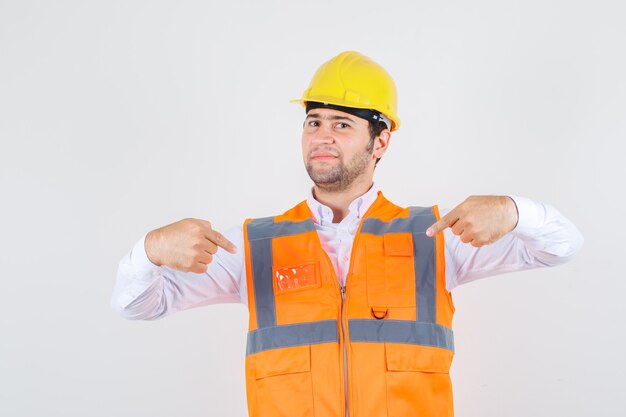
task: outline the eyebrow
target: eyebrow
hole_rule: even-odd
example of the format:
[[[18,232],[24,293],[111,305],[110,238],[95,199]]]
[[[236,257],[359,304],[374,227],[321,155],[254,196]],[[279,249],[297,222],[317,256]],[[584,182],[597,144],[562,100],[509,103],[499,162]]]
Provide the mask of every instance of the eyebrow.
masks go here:
[[[356,122],[352,119],[348,117],[344,116],[334,115],[325,117],[321,117],[318,113],[309,113],[305,119],[306,120],[310,118],[316,119],[320,119],[341,120],[347,120],[353,123],[355,123]]]

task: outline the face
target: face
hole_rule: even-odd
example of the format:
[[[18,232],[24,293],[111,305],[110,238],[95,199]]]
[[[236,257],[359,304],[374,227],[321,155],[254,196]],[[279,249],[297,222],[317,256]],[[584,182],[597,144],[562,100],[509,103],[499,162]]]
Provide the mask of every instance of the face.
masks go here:
[[[372,176],[374,167],[373,143],[370,143],[369,122],[363,119],[344,112],[332,109],[317,108],[309,111],[304,122],[302,137],[302,146],[304,162],[309,176],[318,187],[330,191],[341,191],[346,189],[358,178],[365,175]]]

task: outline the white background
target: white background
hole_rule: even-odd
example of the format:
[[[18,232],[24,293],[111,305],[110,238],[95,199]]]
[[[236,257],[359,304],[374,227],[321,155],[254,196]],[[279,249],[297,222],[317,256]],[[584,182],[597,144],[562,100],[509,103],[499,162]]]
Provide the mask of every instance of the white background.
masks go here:
[[[457,417],[624,416],[623,392],[625,371],[623,233],[626,121],[626,8],[621,1],[256,1],[0,1],[0,6],[0,416],[245,416],[244,358],[247,312],[243,304],[218,305],[186,311],[156,322],[126,321],[108,307],[119,261],[143,233],[187,216],[208,219],[221,231],[248,218],[276,214],[302,200],[310,183],[301,160],[300,135],[304,109],[287,101],[300,96],[318,65],[345,49],[361,51],[383,65],[397,81],[401,124],[374,178],[387,197],[398,204],[454,206],[471,194],[518,194],[554,205],[576,224],[586,239],[580,255],[567,265],[488,278],[453,290],[457,311],[454,326],[457,350],[452,372]]]

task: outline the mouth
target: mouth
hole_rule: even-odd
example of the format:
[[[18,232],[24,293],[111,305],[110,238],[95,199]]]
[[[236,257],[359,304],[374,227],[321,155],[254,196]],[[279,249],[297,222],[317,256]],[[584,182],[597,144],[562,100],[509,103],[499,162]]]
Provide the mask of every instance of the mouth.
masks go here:
[[[337,158],[338,156],[328,152],[315,152],[311,154],[310,159],[311,160],[325,161]]]
[[[312,157],[311,160],[323,161],[330,160],[338,158],[337,157],[330,155],[317,155],[319,156]]]

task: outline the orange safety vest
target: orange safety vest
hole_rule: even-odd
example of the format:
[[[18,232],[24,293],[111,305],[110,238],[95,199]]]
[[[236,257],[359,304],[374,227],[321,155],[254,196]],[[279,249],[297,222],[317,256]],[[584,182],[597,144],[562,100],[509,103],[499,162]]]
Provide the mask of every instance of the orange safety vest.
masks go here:
[[[322,247],[305,200],[281,215],[244,221],[244,234],[249,316],[246,358],[246,382],[248,410],[251,417],[345,417],[392,416],[453,417],[453,399],[449,372],[454,350],[451,326],[454,309],[450,294],[446,289],[443,233],[431,239],[425,235],[426,228],[439,219],[438,206],[401,208],[387,200],[379,190],[377,198],[362,219],[354,239],[346,287],[341,287],[329,258]]]

